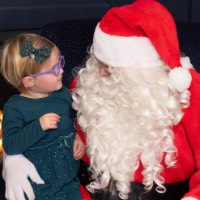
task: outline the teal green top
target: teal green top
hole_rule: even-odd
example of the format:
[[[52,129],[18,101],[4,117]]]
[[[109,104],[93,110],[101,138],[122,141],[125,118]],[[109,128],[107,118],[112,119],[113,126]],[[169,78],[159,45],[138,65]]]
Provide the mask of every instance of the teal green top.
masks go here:
[[[48,141],[52,141],[62,135],[66,135],[66,136],[75,131],[74,125],[75,113],[71,106],[72,102],[71,93],[64,87],[60,90],[55,92],[51,95],[47,97],[36,99],[29,98],[18,95],[12,96],[7,102],[4,107],[4,113],[2,126],[3,136],[3,147],[5,151],[8,155],[13,155],[23,153],[31,147],[35,147],[40,146]],[[43,131],[41,127],[39,122],[39,118],[46,113],[57,113],[60,117],[60,121],[57,129],[53,129],[45,131]]]
[[[45,184],[37,184],[30,180],[29,180],[33,189],[36,199],[37,200],[53,199],[56,200],[81,200],[80,185],[77,175],[79,168],[79,161],[74,159],[73,152],[73,148],[75,137],[75,129],[74,125],[75,117],[75,111],[71,108],[72,100],[70,92],[64,87],[62,89],[45,98],[33,99],[17,95],[12,96],[4,106],[4,114],[2,126],[3,132],[3,145],[5,152],[9,155],[21,154],[21,153],[33,163],[41,177],[44,180]],[[57,113],[60,117],[60,121],[56,129],[50,129],[46,131],[42,130],[39,120],[41,116],[48,113]]]

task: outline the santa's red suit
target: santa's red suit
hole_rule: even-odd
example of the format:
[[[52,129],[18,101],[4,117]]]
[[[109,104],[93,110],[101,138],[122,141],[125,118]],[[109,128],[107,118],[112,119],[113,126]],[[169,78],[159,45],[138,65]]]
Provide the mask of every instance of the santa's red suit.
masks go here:
[[[199,91],[200,85],[200,74],[195,71],[196,70],[191,69],[190,72],[192,76],[192,81],[189,90],[191,93],[190,102],[190,106],[183,110],[184,115],[180,123],[173,127],[174,137],[174,143],[178,150],[177,158],[177,162],[175,167],[169,168],[165,168],[161,175],[165,178],[165,183],[169,184],[178,182],[186,180],[189,180],[189,191],[185,195],[185,197],[189,196],[191,197],[195,197],[196,199],[200,199],[200,137],[199,139],[200,133],[200,89]],[[142,166],[140,166],[135,175],[135,181],[142,182],[142,177],[141,173],[142,169]]]

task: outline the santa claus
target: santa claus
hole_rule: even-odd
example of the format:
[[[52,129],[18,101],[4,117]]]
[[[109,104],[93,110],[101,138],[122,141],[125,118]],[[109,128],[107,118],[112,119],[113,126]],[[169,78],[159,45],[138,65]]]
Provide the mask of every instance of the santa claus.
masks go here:
[[[200,124],[200,75],[193,69],[188,57],[181,58],[175,23],[170,13],[159,2],[152,0],[139,0],[131,4],[109,10],[96,27],[92,46],[90,50],[90,55],[85,68],[81,69],[79,73],[77,86],[73,93],[73,107],[78,113],[78,123],[86,134],[87,142],[87,150],[90,160],[90,169],[93,175],[93,181],[88,186],[88,190],[93,193],[98,190],[107,188],[111,180],[115,182],[120,199],[177,200],[182,198],[187,199],[200,199],[200,177],[199,173],[200,163],[200,142],[199,138]],[[189,191],[187,191],[187,185],[190,178],[190,185]],[[189,102],[190,93],[191,97]]]

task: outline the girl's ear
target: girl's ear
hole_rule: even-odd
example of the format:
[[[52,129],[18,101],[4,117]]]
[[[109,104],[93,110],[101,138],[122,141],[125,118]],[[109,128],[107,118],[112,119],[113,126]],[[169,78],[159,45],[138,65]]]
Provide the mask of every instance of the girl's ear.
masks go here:
[[[24,86],[26,89],[30,88],[34,86],[34,78],[32,77],[24,77],[22,80],[22,82]]]

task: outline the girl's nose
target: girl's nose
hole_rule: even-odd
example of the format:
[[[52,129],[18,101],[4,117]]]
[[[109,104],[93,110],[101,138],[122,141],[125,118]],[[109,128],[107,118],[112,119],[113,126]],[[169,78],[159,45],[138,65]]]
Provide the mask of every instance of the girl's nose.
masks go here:
[[[63,74],[64,70],[63,68],[60,68],[60,74]]]

